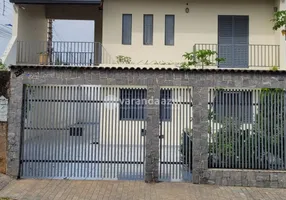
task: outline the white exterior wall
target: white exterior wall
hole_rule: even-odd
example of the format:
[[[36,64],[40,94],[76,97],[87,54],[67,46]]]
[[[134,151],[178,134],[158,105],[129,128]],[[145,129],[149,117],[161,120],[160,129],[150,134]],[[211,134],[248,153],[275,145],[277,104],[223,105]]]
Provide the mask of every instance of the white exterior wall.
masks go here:
[[[244,0],[240,1],[230,0],[204,0],[200,1],[166,0],[165,1],[159,0],[105,0],[103,14],[103,45],[109,54],[115,57],[119,55],[127,56],[131,57],[133,62],[137,63],[143,61],[141,64],[147,61],[182,62],[183,60],[182,55],[186,52],[192,52],[194,44],[201,43],[218,44],[218,15],[249,15],[250,24],[249,33],[249,44],[256,44],[280,45],[281,40],[277,39],[277,34],[272,29],[272,24],[271,20],[273,16],[275,6],[279,6],[272,0]],[[154,14],[154,33],[152,46],[143,46],[143,14]],[[165,14],[171,14],[175,15],[175,46],[164,46],[165,20]],[[122,31],[122,14],[132,14],[132,45],[121,45]],[[184,12],[187,7],[191,10],[189,13]]]
[[[17,6],[17,8],[15,12],[15,16],[13,26],[13,35],[17,35],[17,39],[20,41],[46,41],[47,39],[47,20],[45,14],[45,6],[43,5],[24,5],[22,9],[21,6]]]
[[[16,64],[17,52],[17,41],[47,41],[47,20],[45,14],[45,5],[14,5],[14,17],[13,22],[12,37],[7,46],[7,48],[3,55],[3,62],[7,65]],[[33,48],[29,49],[31,55],[36,55],[38,56],[37,52],[33,53]]]

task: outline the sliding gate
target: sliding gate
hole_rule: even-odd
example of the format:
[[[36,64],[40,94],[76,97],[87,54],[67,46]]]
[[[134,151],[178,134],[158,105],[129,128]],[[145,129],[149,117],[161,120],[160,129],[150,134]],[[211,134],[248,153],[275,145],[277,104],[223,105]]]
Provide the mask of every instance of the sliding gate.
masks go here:
[[[49,85],[41,85],[31,86],[25,86],[24,99],[23,130],[21,141],[21,168],[20,177],[25,178],[29,177],[42,178],[101,179],[116,179],[139,180],[144,178],[145,140],[144,131],[146,125],[145,118],[145,100],[135,104],[133,100],[145,99],[147,92],[145,88],[129,87],[79,86]]]
[[[160,150],[159,173],[159,179],[162,181],[192,181],[192,92],[191,88],[187,87],[167,87],[165,88],[161,88],[160,95],[161,98],[160,103]]]

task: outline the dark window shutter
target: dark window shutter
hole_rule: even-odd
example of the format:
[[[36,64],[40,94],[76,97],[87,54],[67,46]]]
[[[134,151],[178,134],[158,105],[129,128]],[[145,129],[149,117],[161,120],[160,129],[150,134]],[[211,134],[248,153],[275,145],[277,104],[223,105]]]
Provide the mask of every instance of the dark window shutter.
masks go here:
[[[144,25],[143,30],[144,28],[143,40],[143,44],[146,45],[153,45],[153,15],[144,15]]]
[[[130,14],[123,14],[122,19],[122,44],[131,45],[132,39],[132,15]]]
[[[173,15],[166,15],[165,18],[165,45],[174,45],[174,40],[175,24],[175,16]]]

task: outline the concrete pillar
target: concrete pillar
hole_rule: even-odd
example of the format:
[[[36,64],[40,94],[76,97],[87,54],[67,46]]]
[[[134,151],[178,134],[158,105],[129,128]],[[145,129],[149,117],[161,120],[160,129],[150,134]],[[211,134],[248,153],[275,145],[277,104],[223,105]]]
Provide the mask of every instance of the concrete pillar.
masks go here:
[[[20,140],[22,132],[21,133],[22,127],[22,116],[23,112],[22,108],[23,96],[23,75],[18,77],[16,77],[14,73],[11,74],[10,85],[11,90],[10,94],[10,98],[8,108],[8,136],[7,159],[7,175],[17,178],[19,176],[20,164]]]
[[[159,116],[160,118],[159,111],[159,105],[154,105],[156,104],[154,103],[149,102],[147,106],[147,119],[146,140],[146,148],[145,169],[145,182],[150,183],[159,181],[158,180],[159,172],[158,173],[159,161],[159,122],[160,124]],[[151,85],[155,81],[154,80],[148,80],[147,93],[147,100],[153,99],[155,103],[156,99],[160,99],[160,87],[156,84]]]
[[[94,39],[95,37],[95,42],[98,42],[102,43],[102,13],[101,13],[99,14],[98,14],[96,18],[94,28],[95,26],[94,35],[95,33]]]
[[[208,167],[208,87],[201,87],[193,87],[193,183],[198,184],[207,183],[207,178],[205,178],[205,173]]]
[[[94,37],[95,47],[94,45],[95,51],[94,49],[95,55],[95,64],[103,63],[102,62],[102,54],[103,50],[102,45],[102,12],[101,12],[96,16],[96,20],[94,22]]]

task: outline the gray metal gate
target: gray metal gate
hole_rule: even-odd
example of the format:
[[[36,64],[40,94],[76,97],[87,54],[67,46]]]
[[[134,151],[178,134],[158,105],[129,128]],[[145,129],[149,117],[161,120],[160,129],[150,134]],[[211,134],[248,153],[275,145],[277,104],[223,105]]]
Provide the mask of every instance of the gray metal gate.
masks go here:
[[[161,89],[160,94],[160,141],[160,150],[159,173],[159,179],[162,181],[192,181],[192,92],[191,88],[187,87],[166,87]]]
[[[21,170],[20,175],[23,179],[27,177],[46,178],[97,179],[118,179],[139,180],[144,178],[145,141],[144,132],[146,125],[145,116],[145,100],[147,92],[145,88],[131,87],[92,86],[48,85],[30,85],[25,87],[23,126],[23,131],[21,141]]]

